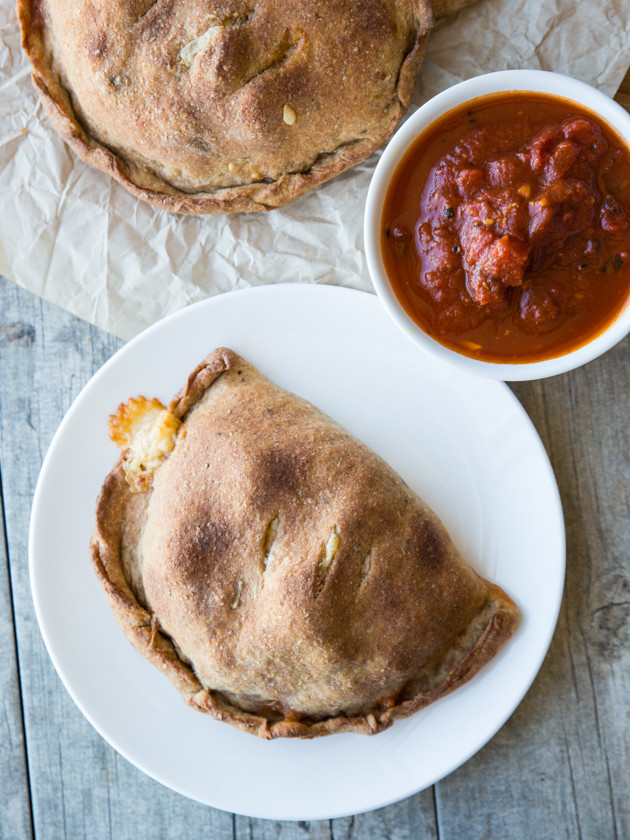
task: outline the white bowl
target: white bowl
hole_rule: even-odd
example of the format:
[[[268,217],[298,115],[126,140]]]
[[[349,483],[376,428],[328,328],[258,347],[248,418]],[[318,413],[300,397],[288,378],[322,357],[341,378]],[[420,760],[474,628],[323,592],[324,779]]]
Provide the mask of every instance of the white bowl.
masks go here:
[[[364,225],[364,235],[367,263],[373,284],[386,311],[401,330],[421,349],[470,373],[496,379],[509,380],[531,380],[559,374],[578,367],[603,354],[630,332],[630,304],[626,306],[606,330],[578,349],[548,360],[515,364],[490,363],[471,358],[445,347],[425,333],[406,313],[392,289],[381,255],[381,221],[383,205],[390,182],[401,159],[419,135],[444,114],[466,102],[488,94],[503,92],[536,92],[552,94],[575,102],[596,114],[630,144],[630,114],[607,96],[581,81],[556,73],[532,70],[507,70],[479,76],[457,84],[431,99],[410,116],[389,142],[376,167],[367,196]]]

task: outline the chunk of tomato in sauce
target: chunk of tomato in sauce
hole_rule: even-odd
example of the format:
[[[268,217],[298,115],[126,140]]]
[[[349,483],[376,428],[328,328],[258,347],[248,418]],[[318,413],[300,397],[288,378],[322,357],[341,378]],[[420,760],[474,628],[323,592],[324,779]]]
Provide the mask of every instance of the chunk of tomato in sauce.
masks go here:
[[[554,356],[574,348],[605,327],[629,298],[630,284],[628,217],[630,210],[630,150],[606,124],[573,102],[541,94],[498,94],[477,100],[446,115],[417,140],[397,169],[384,204],[383,222],[385,232],[400,227],[413,232],[402,249],[395,250],[386,234],[382,241],[383,258],[395,293],[412,318],[441,342],[470,355],[512,362]]]

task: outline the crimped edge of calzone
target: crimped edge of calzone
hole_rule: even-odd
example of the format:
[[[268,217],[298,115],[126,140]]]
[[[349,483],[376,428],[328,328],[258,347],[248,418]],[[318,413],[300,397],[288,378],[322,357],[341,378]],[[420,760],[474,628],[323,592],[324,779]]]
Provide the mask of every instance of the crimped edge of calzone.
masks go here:
[[[364,160],[381,146],[391,136],[410,104],[419,70],[425,54],[428,36],[435,19],[429,3],[422,0],[418,3],[418,25],[416,38],[401,64],[396,85],[396,99],[391,105],[389,120],[367,135],[339,145],[335,150],[320,154],[306,170],[288,171],[273,181],[262,180],[208,191],[188,192],[175,188],[148,167],[142,167],[100,142],[88,132],[74,108],[71,96],[55,68],[55,58],[47,47],[44,36],[45,22],[40,11],[42,0],[17,0],[17,11],[22,33],[22,46],[31,63],[33,84],[57,133],[83,161],[114,178],[133,195],[159,209],[178,214],[212,214],[267,211],[286,204]]]

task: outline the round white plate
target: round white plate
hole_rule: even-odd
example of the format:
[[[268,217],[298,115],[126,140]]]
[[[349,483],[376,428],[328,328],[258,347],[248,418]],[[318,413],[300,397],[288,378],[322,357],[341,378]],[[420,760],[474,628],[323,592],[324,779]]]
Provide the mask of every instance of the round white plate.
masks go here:
[[[219,295],[161,321],[122,348],[89,382],[64,418],[45,459],[34,498],[30,534],[30,572],[36,612],[51,659],[73,699],[103,737],[137,767],[174,790],[209,805],[247,816],[291,820],[323,819],[359,813],[400,800],[436,782],[478,751],[508,718],[529,688],[547,651],[556,622],[564,580],[564,525],[557,487],[545,451],[529,419],[505,384],[468,376],[417,351],[388,319],[375,296],[332,286],[276,285]],[[515,636],[472,681],[425,710],[373,737],[344,733],[310,741],[284,740],[264,742],[187,707],[167,679],[135,652],[115,622],[91,569],[88,553],[95,500],[104,477],[118,457],[107,437],[106,420],[122,400],[141,394],[168,402],[200,360],[220,345],[233,348],[279,384],[311,400],[383,456],[440,515],[463,554],[476,569],[505,588],[522,610],[522,622]]]

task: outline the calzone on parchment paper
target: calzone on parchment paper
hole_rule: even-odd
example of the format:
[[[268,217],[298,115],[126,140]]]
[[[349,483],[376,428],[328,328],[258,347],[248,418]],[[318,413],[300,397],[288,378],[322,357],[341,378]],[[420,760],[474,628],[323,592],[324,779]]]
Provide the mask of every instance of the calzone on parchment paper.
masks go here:
[[[282,205],[365,159],[389,137],[409,106],[434,16],[429,0],[310,0],[288,3],[276,0],[18,0],[23,46],[33,66],[33,82],[56,130],[82,159],[119,180],[132,194],[164,210],[190,214],[266,210]]]

